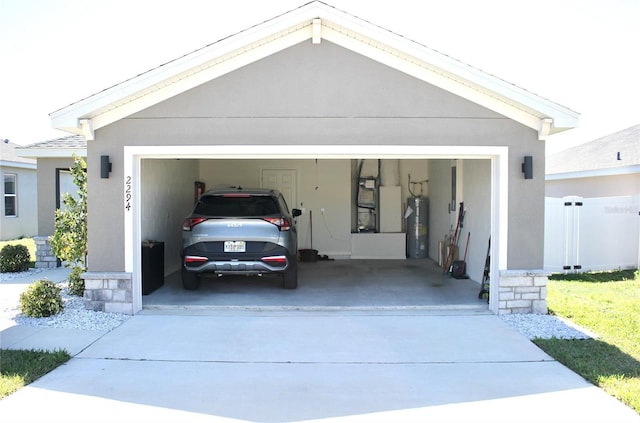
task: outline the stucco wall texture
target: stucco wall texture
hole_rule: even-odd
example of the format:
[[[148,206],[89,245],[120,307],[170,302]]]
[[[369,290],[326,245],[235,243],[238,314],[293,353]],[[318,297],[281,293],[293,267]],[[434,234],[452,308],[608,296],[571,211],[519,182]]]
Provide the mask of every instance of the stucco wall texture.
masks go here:
[[[333,145],[362,145],[363,151],[370,145],[443,146],[507,146],[509,150],[508,192],[509,198],[508,267],[512,269],[539,269],[543,267],[544,219],[544,142],[537,141],[537,132],[492,111],[360,55],[323,40],[319,45],[304,42],[225,75],[96,131],[96,139],[88,144],[89,194],[89,271],[122,271],[124,267],[124,233],[120,229],[124,221],[123,192],[124,146],[246,145],[248,153],[253,145],[316,145],[328,149]],[[114,167],[109,179],[101,179],[99,173],[100,155],[110,155]],[[524,155],[534,156],[534,179],[524,180],[520,167]],[[198,174],[176,168],[171,178],[185,178],[184,186],[191,185]],[[486,181],[487,165],[476,168]],[[490,193],[490,186],[483,186],[482,193]],[[438,208],[435,213],[447,213]]]

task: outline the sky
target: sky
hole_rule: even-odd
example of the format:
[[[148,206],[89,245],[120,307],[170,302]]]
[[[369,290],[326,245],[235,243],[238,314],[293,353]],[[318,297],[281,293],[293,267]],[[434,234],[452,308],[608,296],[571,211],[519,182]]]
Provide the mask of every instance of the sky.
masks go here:
[[[377,0],[324,0],[330,5],[424,45],[564,106],[581,114],[578,128],[551,137],[546,143],[547,155],[640,124],[640,0]],[[185,54],[305,4],[305,0],[0,0],[0,137],[22,146],[70,134],[51,128],[50,113]]]

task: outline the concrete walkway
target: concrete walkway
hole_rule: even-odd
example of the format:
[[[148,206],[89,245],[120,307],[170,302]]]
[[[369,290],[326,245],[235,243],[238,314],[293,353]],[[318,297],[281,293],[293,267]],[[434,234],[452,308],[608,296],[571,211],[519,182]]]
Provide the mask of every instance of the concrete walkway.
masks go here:
[[[45,329],[33,333],[19,328],[11,331],[12,347],[30,339],[31,346],[72,346],[72,360],[0,402],[0,419],[7,422],[111,422],[115,421],[162,422],[257,421],[266,422],[329,421],[546,422],[640,422],[639,415],[549,357],[536,346],[488,311],[384,310],[297,311],[201,310],[168,310],[145,310],[110,332],[87,335],[80,332]],[[8,338],[3,330],[2,346]]]

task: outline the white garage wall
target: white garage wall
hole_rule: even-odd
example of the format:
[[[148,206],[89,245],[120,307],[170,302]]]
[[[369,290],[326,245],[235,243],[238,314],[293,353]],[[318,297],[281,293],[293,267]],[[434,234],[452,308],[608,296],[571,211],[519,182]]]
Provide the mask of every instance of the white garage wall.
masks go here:
[[[305,213],[297,219],[299,248],[313,248],[324,254],[334,257],[348,256],[350,252],[350,207],[351,197],[350,176],[351,166],[349,160],[318,160],[316,165],[316,160],[204,160],[200,161],[199,179],[206,183],[207,190],[219,184],[249,187],[261,187],[260,177],[262,169],[297,169],[298,193],[298,204],[288,204],[292,208],[305,208]],[[313,222],[313,238],[312,240],[309,222],[310,210]]]
[[[464,160],[461,164],[463,187],[463,199],[466,212],[459,246],[461,255],[463,255],[468,233],[471,233],[469,244],[467,260],[467,273],[471,279],[480,282],[483,275],[488,243],[491,231],[491,160]]]
[[[207,184],[207,190],[219,184],[251,187],[260,186],[260,177],[262,169],[296,169],[298,173],[298,203],[289,207],[305,208],[306,213],[298,219],[299,248],[313,248],[333,258],[348,257],[351,253],[351,213],[352,197],[351,160],[318,160],[316,165],[316,160],[201,160],[199,178]],[[406,199],[409,195],[407,186],[409,173],[413,181],[428,179],[428,160],[401,160],[400,165],[400,184],[402,188],[402,208],[406,207]],[[309,225],[309,211],[312,211],[313,231],[312,236]],[[425,186],[425,195],[428,195],[429,186]]]
[[[491,228],[491,160],[432,160],[430,164],[429,178],[430,196],[430,257],[437,261],[438,245],[457,223],[459,202],[464,202],[464,208],[466,212],[458,243],[460,258],[463,259],[468,233],[471,233],[467,258],[467,274],[474,280],[478,282],[482,280],[487,249]],[[448,206],[451,196],[451,167],[455,164],[457,168],[457,176],[459,189],[456,200],[456,210],[449,213]]]
[[[305,213],[297,219],[298,229],[299,248],[313,248],[333,258],[342,258],[351,256],[351,228],[353,192],[350,160],[301,160],[200,160],[198,179],[206,183],[207,190],[218,185],[253,187],[259,187],[262,169],[297,169],[298,191],[298,203],[289,207],[305,208]],[[402,189],[402,211],[406,206],[406,200],[409,195],[408,186],[408,174],[414,182],[428,179],[429,160],[401,160],[399,168],[400,173],[399,182]],[[431,182],[424,186],[424,195],[428,196]],[[313,235],[309,227],[310,215],[312,211]],[[416,194],[420,187],[415,186]]]
[[[198,176],[198,162],[194,160],[166,160],[144,159],[141,163],[141,223],[141,240],[153,240],[165,242],[165,275],[172,273],[180,268],[180,254],[182,243],[182,223],[185,217],[191,212],[194,202],[194,183]]]
[[[429,253],[431,258],[437,261],[438,257],[438,253],[439,243],[449,231],[453,220],[455,224],[454,212],[449,213],[449,203],[451,196],[451,160],[436,160],[430,162],[429,171],[429,198],[430,202],[429,235]]]

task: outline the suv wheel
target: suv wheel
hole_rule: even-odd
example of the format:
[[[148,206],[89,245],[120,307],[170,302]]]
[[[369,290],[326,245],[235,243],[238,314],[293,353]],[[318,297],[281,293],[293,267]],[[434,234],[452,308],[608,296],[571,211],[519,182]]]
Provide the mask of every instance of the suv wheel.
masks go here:
[[[192,272],[182,269],[182,281],[184,289],[189,290],[198,290],[200,283],[200,279],[197,273]]]
[[[283,274],[283,289],[296,289],[298,284],[297,260],[292,260],[291,264],[287,270]]]

